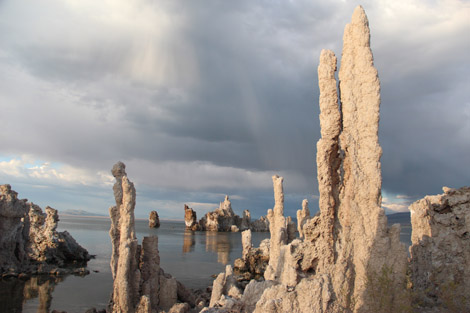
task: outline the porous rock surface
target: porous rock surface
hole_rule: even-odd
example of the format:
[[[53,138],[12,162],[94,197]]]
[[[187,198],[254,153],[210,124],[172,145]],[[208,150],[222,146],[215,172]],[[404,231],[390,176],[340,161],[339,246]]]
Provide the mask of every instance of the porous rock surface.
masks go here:
[[[297,213],[297,230],[299,233],[299,238],[303,238],[304,236],[303,231],[303,227],[306,222],[310,217],[310,212],[308,206],[308,200],[306,199],[304,199],[302,203],[302,210],[298,210]]]
[[[90,258],[87,250],[80,246],[67,231],[61,232],[56,231],[59,218],[57,210],[47,207],[44,214],[39,206],[29,202],[25,199],[18,199],[18,195],[9,184],[0,185],[0,274],[25,272],[34,274],[39,273],[43,274],[53,272],[64,274],[70,272],[69,270],[57,270],[57,267],[62,267],[71,264],[84,265]]]
[[[263,290],[253,312],[379,312],[374,302],[368,281],[373,273],[379,273],[384,269],[391,271],[393,279],[388,282],[391,286],[387,311],[395,312],[407,300],[393,294],[394,290],[398,290],[405,278],[407,254],[404,244],[399,242],[400,227],[396,224],[389,229],[384,211],[381,207],[381,173],[380,159],[382,151],[378,142],[378,131],[380,96],[380,85],[370,49],[368,20],[362,7],[356,7],[351,22],[345,29],[342,62],[339,74],[340,92],[335,78],[336,58],[333,52],[325,50],[321,52],[318,70],[320,93],[320,110],[321,138],[317,145],[317,162],[320,199],[319,203],[320,213],[310,218],[305,202],[299,214],[299,231],[303,239],[294,239],[295,225],[283,215],[284,197],[281,177],[273,176],[275,207],[267,213],[271,235],[269,254],[269,264],[264,274],[266,281],[271,281],[273,285]],[[233,299],[219,304],[222,310],[229,308],[244,308],[241,300]]]
[[[151,211],[149,215],[149,227],[154,228],[158,228],[160,227],[160,223],[159,216],[157,212],[158,211]]]
[[[131,313],[135,312],[142,313],[157,312],[161,309],[168,311],[176,304],[178,299],[186,297],[185,301],[190,301],[192,295],[170,275],[166,274],[160,267],[160,260],[158,250],[158,237],[152,236],[143,238],[142,245],[138,244],[135,233],[135,227],[134,212],[136,200],[136,192],[133,184],[127,177],[125,166],[121,161],[113,166],[112,173],[117,181],[113,187],[116,205],[110,208],[111,225],[110,234],[113,250],[110,264],[113,278],[113,290],[109,305],[108,311],[117,313],[121,312]]]
[[[454,189],[443,187],[444,193],[439,195],[429,196],[415,202],[410,206],[412,229],[412,244],[410,248],[411,260],[411,278],[415,293],[420,295],[424,308],[440,307],[443,313],[449,306],[458,307],[463,312],[470,312],[470,220],[470,187],[463,187],[459,189]]]
[[[311,243],[312,271],[329,276],[324,281],[331,293],[331,309],[336,311],[343,309],[358,312],[367,312],[373,310],[366,283],[371,273],[379,273],[385,268],[392,270],[394,280],[390,284],[398,286],[404,279],[406,268],[406,248],[399,240],[400,227],[396,224],[389,229],[384,211],[381,206],[381,170],[380,159],[382,151],[378,141],[378,133],[380,98],[380,85],[370,46],[370,31],[368,25],[368,20],[362,7],[357,7],[353,14],[351,23],[344,28],[343,49],[339,78],[341,99],[339,108],[337,84],[334,75],[336,68],[336,58],[332,51],[322,50],[318,70],[320,93],[320,110],[321,138],[317,145],[317,168],[318,174],[320,215],[309,220],[304,225],[306,241]],[[399,306],[400,298],[389,305]]]

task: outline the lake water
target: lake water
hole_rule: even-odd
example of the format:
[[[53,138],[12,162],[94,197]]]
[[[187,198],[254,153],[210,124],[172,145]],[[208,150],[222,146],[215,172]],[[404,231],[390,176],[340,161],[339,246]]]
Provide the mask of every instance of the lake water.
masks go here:
[[[110,268],[111,246],[109,234],[110,222],[109,218],[97,218],[60,216],[58,231],[67,230],[84,248],[97,257],[88,262],[89,275],[83,277],[71,275],[59,278],[37,277],[25,282],[15,279],[0,281],[0,312],[49,312],[53,310],[63,310],[69,313],[82,313],[92,307],[105,308],[108,302],[112,288],[112,280]],[[213,279],[211,275],[224,271],[225,265],[230,264],[237,258],[241,257],[241,233],[193,232],[185,230],[184,222],[166,221],[161,221],[161,227],[157,229],[149,228],[147,220],[136,220],[136,234],[140,244],[143,237],[154,235],[158,236],[161,267],[186,286],[190,288],[205,288],[212,284]],[[253,245],[259,246],[260,241],[268,237],[270,233],[252,233]]]
[[[99,309],[105,308],[108,302],[112,288],[112,279],[109,265],[111,254],[111,244],[109,234],[110,222],[109,218],[97,218],[60,216],[59,231],[66,230],[96,258],[89,261],[88,266],[90,274],[83,277],[70,275],[65,277],[52,278],[48,277],[34,277],[26,282],[16,279],[11,279],[0,281],[0,312],[6,312],[45,313],[54,310],[63,310],[69,313],[82,313],[93,306]],[[232,264],[235,259],[241,257],[241,233],[196,232],[186,231],[183,222],[161,221],[161,227],[157,229],[149,228],[147,220],[136,220],[136,233],[140,243],[144,236],[158,235],[161,267],[189,288],[205,288],[212,284],[213,279],[211,275],[221,273],[224,269],[226,264]],[[408,245],[410,244],[411,229],[408,215],[389,219],[392,224],[398,222],[402,224],[401,240]],[[252,239],[254,246],[259,246],[260,241],[269,237],[269,233],[257,233],[253,232]]]

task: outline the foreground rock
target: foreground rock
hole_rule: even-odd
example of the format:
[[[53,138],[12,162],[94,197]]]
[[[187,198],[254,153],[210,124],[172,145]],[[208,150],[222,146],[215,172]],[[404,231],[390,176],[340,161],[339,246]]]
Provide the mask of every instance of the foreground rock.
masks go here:
[[[112,173],[116,180],[113,188],[116,205],[110,208],[111,225],[110,234],[113,247],[111,261],[111,268],[113,279],[113,291],[109,306],[109,312],[144,313],[157,312],[161,309],[166,311],[171,310],[176,313],[179,309],[178,301],[187,302],[194,307],[194,295],[170,275],[165,273],[160,267],[160,261],[158,249],[158,238],[154,236],[143,238],[142,245],[138,244],[135,233],[134,213],[136,198],[136,193],[133,183],[128,180],[125,170],[125,166],[121,161],[113,166]]]
[[[438,307],[444,312],[470,312],[470,218],[470,187],[465,187],[458,189],[452,189],[444,187],[444,194],[429,196],[417,201],[410,206],[412,229],[412,244],[410,248],[411,260],[411,276],[414,292],[420,299],[422,311]]]
[[[306,201],[299,213],[298,228],[303,240],[294,237],[296,227],[289,217],[284,217],[283,177],[273,176],[275,207],[267,213],[271,235],[269,253],[269,263],[264,274],[266,282],[251,281],[260,288],[253,300],[256,305],[254,312],[262,313],[271,312],[398,312],[407,305],[408,299],[401,294],[405,277],[407,255],[405,246],[399,242],[400,227],[396,224],[389,229],[381,202],[381,183],[380,158],[382,152],[378,142],[378,131],[380,96],[380,87],[370,48],[368,20],[361,6],[354,11],[351,23],[345,29],[342,62],[339,74],[341,90],[337,89],[338,83],[335,78],[336,58],[332,51],[322,51],[318,70],[320,91],[320,110],[321,138],[317,146],[317,159],[320,213],[310,218]],[[244,300],[248,287],[244,291],[242,297],[228,295],[225,275],[217,277],[222,286],[222,295],[216,294],[213,306],[225,310],[239,311],[248,310]],[[375,282],[383,272],[392,273],[385,289],[376,288]],[[337,95],[341,94],[341,106]]]
[[[154,228],[159,228],[160,226],[160,222],[158,214],[156,211],[151,211],[150,215],[149,216],[149,227]]]
[[[336,58],[332,51],[322,50],[318,71],[320,91],[320,110],[321,138],[317,145],[317,161],[320,215],[308,220],[304,225],[303,230],[305,241],[309,243],[311,270],[318,274],[324,274],[322,288],[329,290],[331,297],[328,307],[334,310],[351,310],[357,312],[379,311],[384,309],[376,307],[378,300],[373,298],[369,282],[372,276],[377,275],[386,269],[392,271],[391,292],[398,291],[405,280],[406,264],[406,248],[399,240],[400,227],[396,224],[389,229],[384,211],[381,207],[381,170],[380,159],[382,151],[378,141],[378,132],[380,97],[380,85],[370,46],[370,34],[367,17],[361,6],[354,10],[351,23],[346,26],[343,39],[343,49],[341,67],[339,72],[340,88],[339,93],[334,75],[336,68]],[[385,300],[387,309],[397,310],[401,303],[400,295],[389,294]],[[338,111],[338,94],[341,95],[341,105]]]
[[[10,185],[0,185],[0,274],[13,275],[23,272],[32,274],[39,273],[43,274],[52,273],[66,274],[71,273],[72,269],[57,269],[70,265],[85,265],[90,258],[87,250],[80,246],[67,231],[61,232],[56,231],[59,218],[57,210],[47,207],[44,214],[39,206],[29,202],[25,199],[18,199],[16,192],[12,190]]]

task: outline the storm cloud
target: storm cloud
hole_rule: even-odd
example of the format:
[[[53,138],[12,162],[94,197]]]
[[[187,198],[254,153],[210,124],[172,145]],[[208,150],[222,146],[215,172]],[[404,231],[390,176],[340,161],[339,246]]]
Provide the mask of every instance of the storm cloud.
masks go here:
[[[138,215],[146,215],[149,210],[157,209],[162,217],[182,217],[182,203],[191,203],[202,212],[213,209],[226,193],[232,196],[235,211],[249,208],[254,216],[262,215],[273,204],[271,174],[284,175],[289,215],[298,209],[303,198],[307,198],[315,210],[317,190],[315,158],[315,143],[319,138],[317,68],[321,48],[333,49],[340,59],[343,29],[357,3],[339,1],[144,1],[17,1],[0,1],[0,120],[3,127],[1,134],[0,183],[9,183],[25,197],[35,196],[58,208],[80,208],[106,214],[105,202],[111,199],[109,169],[118,159],[126,163],[129,176],[138,186]],[[466,1],[362,1],[370,21],[372,47],[382,86],[380,140],[384,153],[382,158],[383,186],[389,210],[405,208],[402,201],[440,192],[441,186],[457,187],[468,185],[470,174],[468,163],[470,122],[470,71],[468,34],[470,6]],[[71,196],[58,203],[53,197],[63,189]],[[50,167],[37,170],[45,163],[51,163],[57,175],[52,175]]]

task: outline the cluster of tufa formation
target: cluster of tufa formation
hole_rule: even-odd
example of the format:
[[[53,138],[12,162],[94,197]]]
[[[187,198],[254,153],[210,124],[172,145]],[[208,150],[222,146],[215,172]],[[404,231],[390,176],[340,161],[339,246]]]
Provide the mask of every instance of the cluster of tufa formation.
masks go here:
[[[215,211],[206,213],[206,215],[201,219],[199,223],[202,230],[209,231],[231,231],[238,232],[241,224],[241,220],[239,216],[234,213],[231,206],[231,203],[228,196],[225,196],[224,201],[220,203],[220,206]]]
[[[289,217],[283,217],[284,196],[282,187],[283,177],[273,176],[273,182],[275,203],[274,209],[268,211],[270,234],[269,263],[264,274],[265,282],[252,281],[251,289],[258,289],[255,312],[377,312],[382,310],[375,305],[369,281],[372,274],[388,269],[392,272],[390,301],[386,304],[390,310],[398,309],[406,300],[393,293],[405,279],[407,254],[404,244],[399,242],[400,227],[396,224],[389,229],[381,202],[381,181],[380,158],[382,152],[378,142],[378,131],[380,96],[380,85],[370,49],[368,20],[361,6],[354,11],[351,23],[345,29],[342,62],[339,74],[340,91],[335,77],[336,57],[332,51],[322,51],[318,70],[320,91],[320,110],[321,138],[317,146],[317,161],[320,198],[320,213],[311,218],[306,200],[298,214],[298,228],[301,239],[295,239],[296,227]],[[221,295],[218,303],[223,309],[246,310],[242,299],[248,291],[248,287],[235,303],[224,298],[229,294]]]
[[[219,207],[214,211],[206,213],[200,220],[198,224],[197,219],[196,212],[185,204],[184,208],[185,212],[185,219],[186,229],[196,231],[196,230],[209,231],[234,232],[243,231],[249,229],[253,231],[264,232],[269,230],[269,222],[264,216],[259,219],[251,222],[251,215],[249,210],[244,210],[242,218],[234,213],[231,206],[231,203],[228,196],[226,196],[224,201],[220,203]]]
[[[47,207],[44,214],[39,206],[29,202],[25,199],[18,199],[18,193],[11,189],[10,185],[0,185],[0,274],[15,276],[19,273],[36,274],[67,274],[71,270],[62,268],[70,264],[84,265],[91,258],[86,249],[80,246],[67,231],[61,232],[56,231],[59,219],[57,210]]]
[[[143,238],[142,245],[138,244],[135,232],[134,212],[136,200],[136,193],[133,183],[128,180],[125,170],[125,166],[121,161],[112,167],[112,173],[116,180],[113,188],[116,205],[110,208],[111,225],[110,234],[113,247],[111,261],[111,268],[113,279],[113,292],[109,307],[109,311],[117,313],[121,312],[131,313],[135,312],[142,313],[158,312],[160,309],[175,312],[186,312],[190,305],[194,306],[194,295],[175,279],[161,269],[158,248],[158,238],[154,236]],[[177,303],[178,300],[187,304]]]
[[[151,211],[149,217],[149,227],[152,228],[159,228],[160,226],[160,222],[158,214],[156,211]]]

